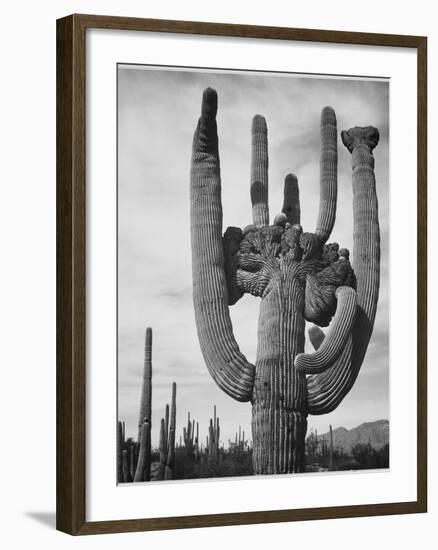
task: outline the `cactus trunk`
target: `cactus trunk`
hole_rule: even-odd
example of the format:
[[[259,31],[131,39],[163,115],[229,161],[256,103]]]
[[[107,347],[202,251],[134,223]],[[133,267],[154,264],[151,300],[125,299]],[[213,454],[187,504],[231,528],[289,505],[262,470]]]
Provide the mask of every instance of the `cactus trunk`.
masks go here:
[[[329,469],[331,472],[334,468],[333,457],[333,436],[332,425],[330,425],[330,444],[329,451],[330,449],[329,462]]]
[[[258,334],[258,346],[252,410],[253,456],[254,473],[259,474],[301,472],[304,468],[304,442],[307,426],[306,397],[306,386],[305,375],[299,373],[293,363],[296,355],[303,352],[305,323],[301,311],[304,298],[304,288],[293,278],[292,283],[279,281],[277,285],[261,303]]]
[[[132,481],[132,478],[130,477],[129,466],[129,461],[128,450],[124,449],[122,453],[122,462],[123,478],[123,482],[126,483]]]
[[[160,456],[159,466],[158,479],[163,481],[165,473],[165,468],[167,457],[167,435],[168,433],[166,429],[165,419],[161,419],[160,429],[159,450],[159,458]]]
[[[150,437],[151,431],[147,421],[145,421],[142,428],[140,448],[137,466],[134,479],[135,482],[150,481],[150,448],[151,444]]]
[[[135,474],[135,452],[134,445],[130,445],[129,450],[129,472],[131,480],[131,482],[134,478]]]

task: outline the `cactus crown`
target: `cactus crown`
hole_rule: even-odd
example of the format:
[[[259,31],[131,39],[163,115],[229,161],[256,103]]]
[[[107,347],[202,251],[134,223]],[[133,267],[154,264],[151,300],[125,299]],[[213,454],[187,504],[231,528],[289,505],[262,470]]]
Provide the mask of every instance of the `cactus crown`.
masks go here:
[[[335,289],[343,285],[355,288],[355,278],[349,259],[349,252],[346,248],[340,251],[337,243],[324,244],[321,238],[316,233],[303,233],[300,224],[292,225],[278,215],[279,223],[270,226],[259,228],[251,225],[242,231],[235,227],[229,227],[224,234],[224,251],[226,279],[230,305],[234,304],[245,292],[262,298],[266,297],[283,273],[299,279],[303,285],[308,280],[309,288],[313,286],[313,293],[309,293],[307,300],[308,307],[303,312],[307,320],[325,326],[329,323],[336,310]]]

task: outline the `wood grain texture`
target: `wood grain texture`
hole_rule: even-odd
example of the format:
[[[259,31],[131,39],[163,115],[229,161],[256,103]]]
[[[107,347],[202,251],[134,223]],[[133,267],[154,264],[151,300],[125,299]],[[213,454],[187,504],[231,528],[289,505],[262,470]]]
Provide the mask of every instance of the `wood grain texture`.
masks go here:
[[[77,18],[72,16],[58,21],[57,26],[57,528],[70,533],[77,533],[85,522],[85,295],[85,41]]]
[[[417,504],[420,512],[427,512],[427,387],[427,161],[428,157],[427,138],[428,134],[427,125],[427,37],[418,37],[417,47]]]
[[[75,15],[57,20],[57,529],[75,535],[216,526],[282,522],[426,512],[427,504],[427,270],[427,38],[418,36],[254,26],[87,15]],[[418,391],[417,412],[417,500],[412,502],[288,510],[277,510],[243,513],[136,519],[115,521],[86,522],[85,509],[85,280],[85,32],[87,28],[98,28],[287,40],[413,48],[417,50],[418,68],[417,81],[418,86],[417,209],[418,322],[417,355]]]

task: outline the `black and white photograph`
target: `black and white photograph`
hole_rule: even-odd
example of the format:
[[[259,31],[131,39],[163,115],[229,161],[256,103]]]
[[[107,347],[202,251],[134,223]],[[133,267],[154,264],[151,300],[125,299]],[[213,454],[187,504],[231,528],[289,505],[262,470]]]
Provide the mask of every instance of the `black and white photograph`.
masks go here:
[[[117,462],[114,466],[118,484],[275,475],[331,474],[390,468],[389,244],[390,213],[389,156],[389,79],[347,75],[301,74],[125,64],[117,66],[117,412]]]

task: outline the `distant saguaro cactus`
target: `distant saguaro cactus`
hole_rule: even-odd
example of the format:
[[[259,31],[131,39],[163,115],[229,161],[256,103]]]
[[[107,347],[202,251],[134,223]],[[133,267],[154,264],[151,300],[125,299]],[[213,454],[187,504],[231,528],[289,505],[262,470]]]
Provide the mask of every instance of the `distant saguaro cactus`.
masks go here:
[[[175,454],[176,420],[176,384],[177,383],[173,382],[172,387],[172,392],[170,414],[170,422],[168,436],[167,455],[165,467],[164,478],[167,480],[173,479],[174,475],[175,463]]]
[[[193,140],[191,175],[191,216],[193,299],[199,342],[209,372],[220,388],[236,400],[252,402],[253,467],[255,474],[301,472],[304,468],[304,453],[308,414],[323,414],[334,410],[350,390],[358,374],[372,333],[378,298],[379,280],[380,240],[372,149],[377,145],[379,134],[375,128],[354,128],[341,134],[343,142],[351,153],[353,167],[354,271],[350,263],[348,250],[339,248],[338,243],[326,244],[335,223],[337,195],[337,127],[335,112],[329,106],[323,109],[321,119],[320,204],[314,233],[304,233],[300,225],[300,204],[297,178],[292,173],[286,176],[282,211],[269,226],[268,193],[268,149],[266,120],[258,114],[253,119],[250,188],[253,223],[243,229],[231,227],[222,235],[221,185],[216,115],[217,111],[217,93],[209,87],[204,91],[201,114]],[[247,362],[234,337],[229,309],[245,292],[261,298],[256,365]],[[320,326],[329,326],[326,338],[318,331],[310,338],[320,346],[313,354],[304,354],[305,320]]]
[[[132,482],[134,480],[135,474],[135,466],[136,462],[135,455],[135,449],[133,444],[132,443],[129,447],[129,474]]]
[[[117,480],[120,484],[124,481],[123,470],[123,448],[124,444],[123,429],[122,421],[118,421],[117,424]]]
[[[334,466],[333,459],[333,436],[332,425],[330,424],[329,432],[330,434],[329,459],[329,469],[330,471],[333,470]]]
[[[141,445],[142,436],[142,432],[145,422],[150,432],[152,427],[151,423],[152,421],[152,328],[148,327],[146,330],[145,340],[144,363],[143,376],[140,406],[138,426],[138,441]],[[150,481],[150,459],[145,461],[144,481]],[[150,456],[151,450],[151,432],[146,438],[146,446],[145,453]]]
[[[123,478],[123,482],[126,483],[132,481],[132,478],[130,477],[129,466],[129,461],[128,450],[124,449],[122,453],[122,460]]]
[[[219,417],[217,417],[216,409],[216,405],[214,405],[214,409],[213,418],[210,418],[210,422],[208,432],[207,443],[208,455],[210,460],[214,459],[215,460],[217,459],[219,452],[220,427],[219,422]]]
[[[188,457],[193,458],[195,449],[194,444],[195,421],[191,421],[190,416],[190,412],[188,413],[187,426],[183,428],[183,437],[185,448],[186,453]]]
[[[172,479],[173,475],[175,455],[175,434],[176,412],[176,383],[173,383],[172,388],[172,399],[171,404],[172,408],[171,413],[171,422],[169,426],[169,404],[166,405],[165,414],[165,418],[161,418],[159,444],[159,462],[158,479]]]

